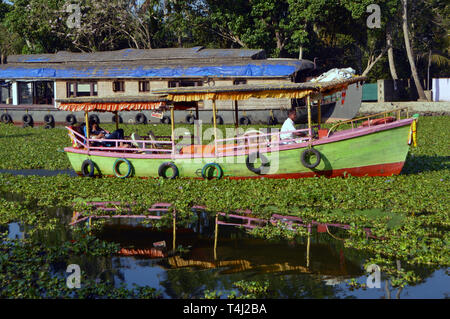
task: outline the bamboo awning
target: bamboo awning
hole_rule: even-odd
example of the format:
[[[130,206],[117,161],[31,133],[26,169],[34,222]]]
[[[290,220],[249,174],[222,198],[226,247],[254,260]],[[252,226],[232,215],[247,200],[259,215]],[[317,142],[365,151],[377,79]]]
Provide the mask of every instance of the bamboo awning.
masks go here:
[[[228,86],[206,87],[187,87],[164,89],[154,90],[153,93],[167,96],[167,100],[175,102],[188,102],[206,100],[246,100],[252,98],[291,98],[298,99],[314,93],[319,93],[325,96],[347,89],[350,84],[363,82],[367,77],[354,77],[350,79],[327,82],[315,82],[295,83],[277,84],[255,85],[242,85]]]
[[[65,111],[78,112],[76,111],[99,112],[110,112],[133,111],[155,110],[162,109],[166,106],[167,99],[163,97],[139,97],[135,98],[131,97],[104,98],[92,97],[86,98],[71,98],[55,100],[59,103],[58,108]]]

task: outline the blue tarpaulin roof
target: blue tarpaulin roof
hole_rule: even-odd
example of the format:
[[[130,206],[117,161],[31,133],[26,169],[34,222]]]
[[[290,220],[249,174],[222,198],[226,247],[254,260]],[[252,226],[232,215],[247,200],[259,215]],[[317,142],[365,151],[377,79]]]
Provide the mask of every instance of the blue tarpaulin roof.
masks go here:
[[[55,79],[70,79],[74,78],[78,79],[107,78],[150,78],[154,77],[163,78],[196,77],[278,77],[289,76],[298,71],[313,68],[313,63],[306,60],[258,60],[240,65],[215,65],[193,66],[186,67],[178,66],[159,67],[142,65],[134,66],[112,66],[108,65],[102,66],[77,67],[73,66],[34,66],[13,65],[9,64],[0,67],[0,79],[34,79],[38,78]]]

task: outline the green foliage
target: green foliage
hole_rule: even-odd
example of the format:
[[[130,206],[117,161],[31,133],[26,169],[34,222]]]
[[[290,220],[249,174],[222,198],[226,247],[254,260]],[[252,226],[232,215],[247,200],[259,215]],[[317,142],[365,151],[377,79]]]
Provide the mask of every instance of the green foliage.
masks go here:
[[[449,265],[449,240],[448,229],[450,225],[448,192],[450,179],[449,152],[447,145],[448,117],[424,117],[419,119],[418,134],[418,147],[411,150],[402,174],[398,176],[365,178],[314,178],[294,180],[196,180],[126,179],[102,178],[92,179],[64,176],[50,177],[0,175],[0,192],[21,198],[21,203],[12,203],[5,199],[0,201],[0,220],[3,224],[13,221],[38,227],[55,227],[55,223],[46,213],[50,207],[71,207],[76,202],[75,208],[90,214],[83,202],[94,200],[134,203],[133,213],[145,213],[145,209],[157,202],[171,202],[177,214],[177,225],[192,223],[193,213],[190,208],[194,205],[207,206],[209,212],[230,212],[240,209],[251,209],[255,216],[268,219],[273,213],[300,217],[304,222],[337,223],[352,225],[344,241],[345,246],[369,252],[376,256],[375,263],[392,276],[392,284],[401,285],[400,279],[406,282],[417,282],[422,277],[407,270],[399,272],[392,261],[398,259],[403,261],[405,269],[414,265],[428,265],[434,267]],[[10,165],[19,165],[23,168],[38,167],[36,164],[53,155],[56,160],[59,153],[44,154],[42,150],[37,152],[32,148],[41,147],[37,141],[29,142],[29,148],[18,151],[8,145],[28,137],[20,137],[23,133],[40,136],[40,142],[56,150],[70,143],[63,130],[22,129],[0,124],[0,129],[5,133],[0,139],[3,163]],[[253,232],[259,237],[272,239],[306,237],[305,229],[301,228],[294,232],[282,224],[258,229]],[[127,133],[136,130],[148,131],[149,126],[125,126]],[[167,132],[167,125],[151,126],[157,135]],[[384,240],[368,239],[363,228],[371,228],[372,234]],[[158,225],[166,228],[171,225],[172,219],[170,215]],[[55,161],[49,168],[66,168]],[[80,246],[76,253],[88,252]],[[37,213],[29,214],[31,206]]]
[[[153,289],[148,287],[136,287],[130,290],[122,286],[115,288],[113,283],[88,277],[84,271],[81,272],[81,289],[69,289],[66,284],[65,266],[61,272],[55,271],[55,265],[60,264],[77,256],[87,257],[92,256],[98,257],[110,255],[118,250],[117,245],[100,241],[85,231],[79,230],[74,232],[72,240],[54,245],[45,245],[36,239],[8,240],[5,234],[0,234],[0,298],[26,299],[47,298],[51,299],[74,298],[84,299],[123,298],[156,298],[160,295]]]

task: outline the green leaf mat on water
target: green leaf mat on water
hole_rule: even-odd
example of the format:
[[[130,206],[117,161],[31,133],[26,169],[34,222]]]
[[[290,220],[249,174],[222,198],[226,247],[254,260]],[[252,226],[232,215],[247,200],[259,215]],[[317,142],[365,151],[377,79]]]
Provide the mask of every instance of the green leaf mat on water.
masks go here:
[[[0,175],[0,226],[14,221],[44,229],[53,228],[56,222],[45,213],[49,208],[83,206],[85,201],[119,201],[124,203],[136,203],[136,211],[143,211],[156,202],[171,202],[177,214],[177,223],[181,224],[190,220],[193,214],[190,208],[194,205],[204,205],[212,215],[216,212],[230,212],[240,209],[250,209],[256,217],[268,218],[274,213],[301,217],[305,221],[315,221],[323,223],[340,223],[352,226],[344,240],[345,246],[369,252],[373,257],[366,263],[376,263],[391,277],[392,283],[400,286],[420,282],[421,278],[407,270],[411,266],[444,267],[450,265],[449,250],[450,206],[448,193],[450,189],[450,149],[447,136],[450,131],[450,117],[441,116],[437,117],[420,117],[418,129],[418,147],[410,150],[403,172],[399,176],[385,177],[311,178],[295,180],[191,180],[129,179],[99,178],[91,179],[62,175],[51,177]],[[0,124],[0,169],[66,169],[70,167],[64,153],[56,151],[71,144],[64,129],[25,129]],[[142,135],[150,129],[157,135],[168,135],[170,128],[164,125],[125,126],[127,135],[134,131]],[[272,226],[259,231],[258,236],[268,238],[276,236],[292,236],[290,232],[284,232]],[[371,228],[373,234],[385,240],[366,239],[364,227]],[[10,197],[21,197],[20,203],[10,201]],[[402,260],[402,269],[397,269],[396,260]],[[298,232],[295,236],[306,236],[306,232]]]

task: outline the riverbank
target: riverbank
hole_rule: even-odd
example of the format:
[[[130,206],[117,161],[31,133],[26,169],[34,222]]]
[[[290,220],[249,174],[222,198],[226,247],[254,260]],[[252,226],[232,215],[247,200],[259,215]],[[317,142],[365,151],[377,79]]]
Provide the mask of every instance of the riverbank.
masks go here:
[[[359,114],[370,114],[379,113],[391,110],[395,108],[408,108],[410,113],[411,114],[418,113],[422,115],[436,115],[434,116],[450,115],[450,102],[425,102],[410,101],[406,102],[363,102],[360,109]]]

